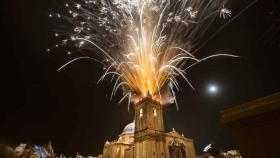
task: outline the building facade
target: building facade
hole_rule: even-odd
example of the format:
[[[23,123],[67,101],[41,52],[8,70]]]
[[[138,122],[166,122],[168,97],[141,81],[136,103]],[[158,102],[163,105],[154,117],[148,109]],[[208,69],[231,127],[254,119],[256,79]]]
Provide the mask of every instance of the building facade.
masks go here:
[[[195,151],[194,147],[193,140],[185,137],[177,132],[176,132],[174,128],[171,132],[165,132],[164,128],[162,108],[161,104],[149,98],[146,98],[139,102],[135,106],[135,121],[127,125],[124,129],[122,133],[117,140],[110,142],[107,141],[104,146],[103,153],[99,158],[195,158]]]
[[[279,158],[280,156],[279,148],[280,136],[279,137],[280,129],[280,91],[271,95],[267,96],[239,105],[229,108],[223,111],[221,117],[221,122],[228,128],[232,135],[243,157],[250,158],[265,158],[263,157],[272,158]]]
[[[15,153],[17,158],[54,158],[55,156],[51,141],[49,141],[48,144],[44,145],[36,145],[24,144],[20,144],[15,148],[14,153]]]

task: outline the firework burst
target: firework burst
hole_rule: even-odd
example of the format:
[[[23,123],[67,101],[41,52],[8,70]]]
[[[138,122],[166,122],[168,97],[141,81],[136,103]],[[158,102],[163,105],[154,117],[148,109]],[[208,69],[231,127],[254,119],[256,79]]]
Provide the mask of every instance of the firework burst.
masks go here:
[[[88,55],[76,58],[66,63],[57,70],[59,71],[71,64],[82,59],[98,59],[104,66],[105,71],[99,81],[103,80],[107,77],[111,77],[111,81],[114,81],[114,86],[112,92],[112,96],[121,88],[124,94],[120,102],[127,98],[129,103],[132,102],[136,103],[146,97],[150,97],[158,101],[163,105],[172,102],[176,103],[175,94],[175,90],[179,90],[179,85],[176,78],[181,77],[193,88],[186,75],[187,70],[198,63],[213,57],[222,56],[228,56],[235,57],[237,56],[226,54],[216,54],[200,59],[195,56],[192,50],[199,45],[199,40],[217,16],[224,18],[231,17],[231,11],[224,7],[227,0],[214,0],[210,1],[206,0],[86,0],[78,2],[68,1],[65,5],[65,14],[58,13],[49,15],[50,18],[57,18],[62,20],[67,29],[62,29],[53,35],[60,40],[56,47],[63,46],[80,50],[86,50]]]

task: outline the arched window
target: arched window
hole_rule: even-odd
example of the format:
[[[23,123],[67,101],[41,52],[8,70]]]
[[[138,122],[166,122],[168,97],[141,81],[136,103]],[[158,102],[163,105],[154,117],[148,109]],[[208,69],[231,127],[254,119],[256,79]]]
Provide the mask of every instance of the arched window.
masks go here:
[[[157,116],[157,111],[155,107],[153,107],[153,116]]]
[[[143,116],[143,109],[141,107],[140,111],[140,115],[139,113],[141,119]]]

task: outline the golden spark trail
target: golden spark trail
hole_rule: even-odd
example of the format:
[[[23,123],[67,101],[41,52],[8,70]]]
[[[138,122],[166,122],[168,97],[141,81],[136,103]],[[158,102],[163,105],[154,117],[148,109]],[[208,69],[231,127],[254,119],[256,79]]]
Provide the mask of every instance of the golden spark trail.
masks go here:
[[[68,15],[63,16],[60,14],[50,14],[50,18],[56,17],[63,20],[71,27],[70,31],[62,30],[60,34],[56,33],[55,36],[64,43],[56,45],[61,46],[69,45],[78,49],[74,51],[82,50],[87,52],[86,56],[75,58],[65,64],[58,69],[58,72],[73,62],[83,59],[92,59],[91,54],[97,52],[101,53],[101,57],[97,55],[92,55],[98,58],[101,58],[100,62],[104,65],[104,73],[98,82],[110,76],[111,80],[115,82],[112,91],[112,97],[121,88],[123,92],[123,98],[119,101],[123,101],[126,97],[130,101],[137,102],[143,98],[150,97],[164,105],[176,101],[174,88],[178,90],[179,86],[176,77],[182,77],[193,88],[190,82],[186,76],[186,70],[203,61],[219,56],[223,56],[238,57],[234,55],[224,54],[216,54],[200,59],[196,58],[193,54],[192,51],[199,42],[203,34],[216,17],[219,16],[225,19],[231,16],[231,11],[224,7],[227,0],[215,0],[211,1],[201,0],[86,0],[81,3],[70,1],[65,5]]]

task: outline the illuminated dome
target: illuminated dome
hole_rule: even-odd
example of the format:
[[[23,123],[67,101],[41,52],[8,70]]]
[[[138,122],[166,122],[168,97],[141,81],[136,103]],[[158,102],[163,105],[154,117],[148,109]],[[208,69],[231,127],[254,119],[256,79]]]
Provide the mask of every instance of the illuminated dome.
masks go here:
[[[122,134],[133,134],[135,130],[135,121],[132,122],[125,126],[125,128],[123,130]]]

